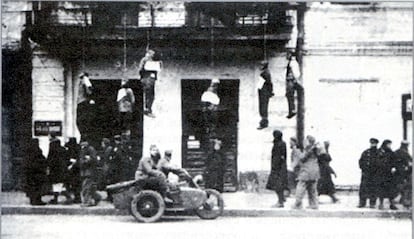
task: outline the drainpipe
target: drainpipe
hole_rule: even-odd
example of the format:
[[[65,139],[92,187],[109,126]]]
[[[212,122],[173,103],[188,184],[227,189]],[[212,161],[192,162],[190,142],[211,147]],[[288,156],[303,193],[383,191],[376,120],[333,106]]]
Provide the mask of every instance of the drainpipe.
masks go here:
[[[297,9],[297,41],[296,45],[297,61],[299,65],[300,71],[300,76],[299,81],[303,86],[303,58],[304,36],[305,32],[304,31],[304,17],[306,9],[306,3],[300,3]],[[304,131],[305,109],[305,101],[304,88],[297,91],[297,104],[298,108],[297,115],[297,138],[299,143],[299,147],[303,149],[304,135],[305,135]]]

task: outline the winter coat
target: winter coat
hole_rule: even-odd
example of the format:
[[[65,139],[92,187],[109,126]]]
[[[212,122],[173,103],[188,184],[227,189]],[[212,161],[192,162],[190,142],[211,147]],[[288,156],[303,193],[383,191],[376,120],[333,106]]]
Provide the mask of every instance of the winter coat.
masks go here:
[[[287,186],[287,174],[286,151],[286,146],[285,142],[280,139],[275,139],[274,144],[272,149],[271,168],[270,174],[266,185],[266,189],[273,190],[278,191],[276,192],[283,191]]]
[[[68,177],[68,168],[66,168],[70,165],[69,156],[65,148],[60,145],[60,140],[55,139],[50,143],[48,156],[47,158],[49,170],[49,179],[50,183],[54,184],[57,183],[62,183],[66,181]]]
[[[204,173],[205,183],[205,187],[208,188],[214,189],[220,192],[223,192],[224,188],[224,184],[225,164],[225,159],[221,151],[222,150],[213,150],[209,155],[206,162],[206,168]]]
[[[377,184],[375,177],[376,167],[375,169],[374,163],[378,160],[379,154],[379,150],[375,147],[370,147],[372,148],[367,149],[362,153],[360,158],[359,161],[359,166],[361,170],[361,174],[360,195],[363,198],[371,198],[375,196],[373,195],[376,195],[377,188],[376,190]]]
[[[412,164],[412,159],[408,151],[408,149],[404,148],[400,148],[394,152],[396,163],[396,173],[395,173],[397,184],[401,185],[402,184],[406,181],[408,177],[411,177],[411,174],[408,173],[410,165],[411,162]]]
[[[384,147],[379,149],[379,155],[377,159],[374,163],[376,169],[375,174],[375,181],[377,184],[377,196],[381,198],[394,198],[398,195],[397,183],[395,173],[392,173],[392,168],[396,168],[396,162],[394,153],[389,149]]]
[[[335,193],[335,188],[331,175],[335,173],[329,164],[332,159],[331,158],[331,157],[328,153],[324,153],[318,156],[318,161],[320,172],[320,180],[319,178],[317,187],[319,195],[323,194],[324,195],[330,195],[334,193]]]
[[[145,179],[151,177],[155,177],[166,178],[162,171],[158,170],[157,168],[157,164],[159,159],[159,155],[156,156],[144,157],[139,161],[138,167],[135,174],[135,178],[136,180],[140,180]]]
[[[80,176],[83,177],[90,177],[92,178],[96,176],[97,157],[97,153],[93,146],[89,145],[81,148],[79,160],[80,160]]]
[[[46,175],[47,167],[47,163],[46,159],[41,150],[38,146],[32,145],[26,155],[27,155],[24,162],[24,166],[25,182],[24,187],[26,194],[30,195],[34,192],[38,192],[43,190],[43,186],[47,183],[47,173]]]
[[[299,170],[297,179],[301,181],[314,181],[319,179],[320,177],[320,173],[316,151],[316,150],[317,149],[312,146],[308,147],[310,148],[305,149],[305,151],[299,163]]]

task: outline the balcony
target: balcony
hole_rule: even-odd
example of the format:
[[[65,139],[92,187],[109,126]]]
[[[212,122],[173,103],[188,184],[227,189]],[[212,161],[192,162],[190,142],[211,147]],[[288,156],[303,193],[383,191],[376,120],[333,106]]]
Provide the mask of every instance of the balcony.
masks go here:
[[[145,41],[149,36],[152,40],[165,41],[200,41],[213,39],[227,41],[252,41],[265,39],[270,43],[274,41],[288,41],[293,27],[292,19],[286,12],[293,10],[298,6],[287,3],[250,3],[246,2],[240,3],[217,3],[163,2],[159,3],[149,2],[34,2],[28,28],[31,38],[39,42],[48,43],[56,41],[60,42],[64,41],[77,42],[84,40],[103,41],[124,40]]]

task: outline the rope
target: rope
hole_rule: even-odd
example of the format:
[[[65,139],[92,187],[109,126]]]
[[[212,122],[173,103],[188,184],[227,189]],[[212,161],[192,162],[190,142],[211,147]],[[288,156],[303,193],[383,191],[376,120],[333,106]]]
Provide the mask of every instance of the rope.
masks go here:
[[[124,39],[123,50],[123,72],[126,72],[127,68],[127,47],[126,30],[126,20],[127,22],[126,16],[127,18],[126,13],[124,13],[123,26],[124,24],[123,41]]]
[[[267,23],[263,23],[264,26],[263,29],[264,27],[263,32],[263,53],[264,59],[262,60],[267,60],[267,49],[266,42],[267,44],[266,39],[267,41],[266,37],[267,27]]]

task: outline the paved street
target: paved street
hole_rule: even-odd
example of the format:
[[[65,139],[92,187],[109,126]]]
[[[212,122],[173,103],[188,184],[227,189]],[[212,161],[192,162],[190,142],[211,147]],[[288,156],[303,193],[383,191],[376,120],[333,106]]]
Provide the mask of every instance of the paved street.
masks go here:
[[[77,216],[55,215],[2,215],[1,238],[79,238],[98,238],[102,239],[111,238],[168,238],[193,239],[206,238],[210,239],[215,238],[281,238],[298,239],[303,238],[310,239],[333,238],[364,238],[387,239],[396,238],[400,239],[411,238],[411,220],[405,219],[380,219],[330,218],[221,218],[211,221],[202,220],[196,217],[173,217],[163,218],[160,222],[149,224],[137,223],[133,217],[129,216]]]

